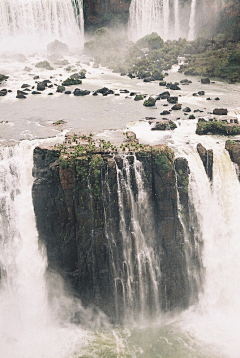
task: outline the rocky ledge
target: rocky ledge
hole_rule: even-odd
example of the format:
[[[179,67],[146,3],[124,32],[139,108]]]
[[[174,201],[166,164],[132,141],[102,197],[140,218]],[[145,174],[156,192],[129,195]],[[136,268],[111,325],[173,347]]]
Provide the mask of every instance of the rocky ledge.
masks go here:
[[[36,147],[34,153],[34,170],[33,200],[39,237],[46,244],[49,267],[58,270],[73,287],[85,305],[95,305],[101,309],[114,321],[121,322],[129,311],[135,311],[135,316],[139,314],[138,308],[142,305],[141,286],[142,282],[146,288],[145,299],[147,313],[155,315],[156,299],[162,311],[187,308],[197,297],[197,292],[194,271],[199,271],[201,264],[200,240],[195,233],[190,218],[188,204],[188,179],[189,171],[186,159],[180,158],[175,159],[173,151],[165,145],[150,146],[139,144],[133,133],[128,133],[126,141],[119,146],[114,145],[103,140],[93,140],[93,136],[68,135],[64,144],[52,148]],[[156,287],[151,284],[151,259],[142,260],[140,264],[144,266],[144,271],[140,270],[138,261],[139,239],[140,232],[144,236],[145,244],[159,264],[154,268],[157,282],[157,296],[153,301],[153,291]],[[183,227],[179,218],[178,197],[181,203],[181,216],[184,222],[184,228],[188,233],[189,243],[184,243]],[[147,198],[142,207],[138,206],[142,194]],[[139,231],[135,228],[137,208]],[[134,308],[131,308],[130,299],[134,300]],[[126,252],[130,253],[127,261]],[[141,218],[142,209],[144,213]]]

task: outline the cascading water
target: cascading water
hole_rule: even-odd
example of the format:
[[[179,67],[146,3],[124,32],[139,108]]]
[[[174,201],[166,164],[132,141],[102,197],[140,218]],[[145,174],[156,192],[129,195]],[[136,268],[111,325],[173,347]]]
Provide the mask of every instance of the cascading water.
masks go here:
[[[149,1],[143,0],[132,0],[130,7],[130,13],[128,30],[131,40],[136,41],[142,37],[153,32],[157,32],[164,40],[173,39],[178,39],[181,37],[180,18],[180,9],[179,0],[174,0],[174,5],[170,6],[170,0],[153,0]]]
[[[69,46],[80,49],[83,45],[84,30],[83,25],[83,7],[82,0],[52,0],[6,0],[0,2],[0,46],[2,51],[21,51],[25,53],[28,51],[36,51],[40,49],[46,49],[46,44],[56,39],[66,42]]]
[[[195,30],[196,14],[196,0],[192,0],[191,7],[190,17],[189,21],[189,25],[188,40],[191,41],[195,39]]]
[[[211,344],[220,358],[227,356],[235,358],[239,357],[240,346],[239,342],[240,334],[240,326],[239,322],[240,312],[239,300],[240,294],[239,284],[240,278],[240,249],[239,238],[240,226],[239,219],[240,185],[234,164],[232,164],[228,154],[220,145],[214,145],[214,157],[213,180],[211,185],[206,175],[203,167],[197,153],[188,153],[188,159],[191,171],[190,190],[191,201],[195,208],[200,224],[200,229],[204,243],[204,248],[203,263],[206,269],[204,291],[197,306],[190,310],[184,315],[182,326],[197,335],[195,336],[206,344]]]
[[[33,179],[31,174],[34,143],[23,143],[10,147],[0,147],[0,154],[0,272],[1,276],[0,287],[0,356],[6,358],[14,357],[21,358],[30,358],[34,356],[41,358],[65,357],[71,354],[76,346],[82,342],[83,330],[72,325],[60,325],[51,312],[55,309],[48,305],[48,294],[45,277],[46,259],[43,251],[39,250],[37,233],[33,209],[31,192]]]
[[[144,173],[141,162],[134,157],[125,155],[122,158],[122,168],[119,169],[116,161],[117,173],[117,190],[119,213],[122,254],[122,259],[119,265],[118,256],[121,254],[115,252],[116,242],[111,230],[111,225],[105,225],[110,228],[106,232],[108,239],[112,254],[111,265],[112,263],[115,283],[115,297],[117,317],[120,320],[119,311],[120,308],[126,322],[143,319],[148,316],[159,312],[159,294],[158,287],[160,276],[160,269],[159,260],[154,252],[153,245],[155,232],[154,232],[153,211],[150,202],[149,196],[145,188],[143,177]],[[105,198],[107,192],[107,201],[105,204],[105,214],[108,211],[106,206],[111,206],[111,194],[107,185],[107,177],[103,182],[103,186],[105,193]],[[107,213],[105,220],[109,220],[111,213]],[[148,231],[151,226],[151,232]],[[133,160],[133,163],[129,163]]]
[[[165,41],[170,37],[169,30],[169,19],[170,13],[169,4],[169,0],[152,0],[148,1],[144,0],[132,0],[130,7],[130,13],[128,30],[130,39],[136,41],[144,36],[153,32],[157,32]]]
[[[179,0],[175,0],[174,3],[174,10],[175,26],[175,34],[174,38],[177,39],[181,36],[180,27],[179,9]]]

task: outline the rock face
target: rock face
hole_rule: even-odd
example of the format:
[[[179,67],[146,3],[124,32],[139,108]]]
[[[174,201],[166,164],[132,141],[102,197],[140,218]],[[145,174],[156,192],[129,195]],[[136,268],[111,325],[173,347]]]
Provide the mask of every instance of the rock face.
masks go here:
[[[213,151],[212,149],[208,150],[200,143],[197,146],[197,150],[203,163],[205,170],[210,180],[212,180],[213,172]]]
[[[126,24],[128,20],[129,14],[129,9],[131,1],[132,0],[83,0],[84,10],[85,28],[87,31],[95,29],[99,27],[121,22]]]
[[[240,141],[238,140],[227,140],[225,144],[225,148],[229,153],[231,159],[233,163],[234,163],[238,165],[238,177],[240,181]]]
[[[106,142],[97,146],[88,138],[89,144],[82,146],[75,137],[74,149],[64,147],[48,149],[37,147],[34,152],[34,166],[33,173],[35,180],[33,187],[33,200],[39,237],[46,244],[49,266],[61,272],[71,283],[80,296],[85,305],[96,305],[101,309],[114,321],[120,322],[125,319],[138,316],[142,312],[152,315],[156,314],[156,309],[167,310],[184,309],[196,299],[197,293],[194,271],[200,268],[200,253],[195,250],[194,231],[190,226],[188,206],[188,177],[189,171],[186,160],[180,157],[176,161],[176,172],[173,152],[165,145],[140,147],[136,142],[131,144],[135,150],[130,145],[121,146],[122,154],[116,153],[120,150]],[[177,187],[180,194],[180,199],[186,224],[185,229],[189,233],[191,249],[185,247],[183,229],[179,216],[177,204],[178,200]]]

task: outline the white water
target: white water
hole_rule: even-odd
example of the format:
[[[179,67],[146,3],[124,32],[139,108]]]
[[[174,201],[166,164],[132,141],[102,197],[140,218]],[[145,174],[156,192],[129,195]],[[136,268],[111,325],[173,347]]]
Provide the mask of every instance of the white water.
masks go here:
[[[192,0],[191,7],[190,17],[189,21],[189,25],[188,40],[191,41],[195,39],[195,24],[196,18],[195,20],[196,14],[196,0]]]
[[[172,39],[178,40],[182,36],[182,32],[180,24],[180,7],[179,0],[174,0],[173,6],[170,6],[171,3],[170,0],[132,0],[129,11],[130,13],[128,29],[129,37],[131,40],[136,41],[141,38],[153,32],[157,32],[164,40]]]
[[[131,183],[131,168],[127,156],[123,156],[123,170],[117,169],[117,180],[120,218],[120,226],[123,242],[123,255],[125,263],[127,267],[127,281],[124,300],[125,312],[125,318],[129,323],[129,319],[144,320],[147,316],[149,311],[158,314],[159,310],[159,302],[158,281],[160,274],[159,263],[151,246],[154,235],[154,226],[152,222],[153,215],[153,211],[150,204],[150,199],[144,187],[143,177],[143,170],[141,162],[134,158],[133,168],[137,187],[137,196],[135,199]],[[129,229],[125,216],[129,206],[131,210],[130,227]],[[148,233],[151,226],[152,232]],[[138,287],[135,286],[138,282]]]
[[[237,177],[236,170],[229,157],[228,153],[219,145],[214,145],[214,159],[213,182],[211,185],[204,172],[201,161],[199,159],[197,154],[191,153],[187,155],[191,170],[190,191],[191,200],[194,204],[200,222],[202,235],[204,242],[204,251],[203,262],[206,269],[204,291],[202,296],[198,305],[187,312],[183,320],[184,326],[201,340],[212,345],[220,356],[226,356],[238,358],[240,350],[240,307],[239,303],[240,295],[240,242],[239,238],[240,230],[240,223],[239,219],[240,207],[240,184]]]
[[[169,39],[170,37],[169,19],[170,15],[169,0],[148,0],[150,1],[142,0],[132,0],[130,7],[130,13],[128,30],[129,36],[131,40],[136,41],[144,36],[153,32],[156,32],[165,40]]]
[[[71,0],[2,0],[0,3],[0,45],[1,51],[25,52],[32,52],[42,50],[46,50],[46,45],[50,42],[56,39],[65,42],[72,48],[82,48],[84,39],[83,38],[84,34],[83,7],[82,0],[75,1],[79,8],[79,14],[75,16],[76,9]]]
[[[0,264],[2,276],[0,290],[0,356],[6,358],[30,358],[34,356],[38,358],[64,358],[73,353],[75,349],[83,345],[86,334],[83,330],[65,321],[60,323],[55,314],[58,309],[57,305],[61,305],[62,316],[65,311],[64,300],[67,301],[69,313],[72,305],[71,300],[66,298],[58,287],[58,300],[57,304],[49,306],[48,299],[48,292],[45,279],[46,261],[44,251],[38,248],[38,237],[33,209],[31,192],[33,180],[31,173],[32,169],[33,147],[37,144],[32,142],[23,142],[13,147],[0,147]]]
[[[180,38],[181,34],[180,30],[180,26],[179,9],[179,0],[175,0],[174,3],[174,9],[175,25],[175,34],[174,38],[176,39]]]

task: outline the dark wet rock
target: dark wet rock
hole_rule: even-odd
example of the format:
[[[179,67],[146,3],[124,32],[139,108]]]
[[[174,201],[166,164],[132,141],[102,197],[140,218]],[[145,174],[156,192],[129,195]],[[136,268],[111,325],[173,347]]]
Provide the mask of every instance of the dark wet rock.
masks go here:
[[[6,89],[1,89],[0,92],[0,96],[6,96],[8,92],[8,90]]]
[[[34,95],[41,94],[41,92],[37,91],[32,91],[33,96]]]
[[[27,88],[31,86],[28,84],[24,84],[20,87],[23,88]]]
[[[167,98],[167,101],[171,104],[176,104],[178,101],[178,97],[174,96],[175,97],[171,97]]]
[[[221,99],[218,97],[216,97],[215,100],[218,101]]]
[[[65,91],[64,94],[69,95],[71,94],[71,91]]]
[[[162,105],[165,107],[168,107],[169,105],[167,103]]]
[[[76,88],[73,93],[75,97],[76,96],[85,96],[90,94],[90,91],[86,90],[82,90],[78,88]]]
[[[191,112],[191,108],[189,107],[185,107],[183,110],[183,112],[188,112],[186,113]]]
[[[0,83],[7,80],[9,77],[10,76],[6,76],[2,74],[0,74]]]
[[[68,53],[69,51],[67,44],[64,43],[57,40],[55,40],[47,45],[47,52],[50,54],[56,54],[60,55]]]
[[[181,89],[178,85],[177,83],[171,84],[170,82],[169,86],[167,83],[167,87],[171,90],[181,90]]]
[[[181,110],[182,106],[182,104],[176,104],[170,109],[175,110]]]
[[[94,96],[98,96],[98,92],[96,91],[95,91],[91,94]],[[116,94],[115,93],[115,95],[116,95]]]
[[[209,97],[205,99],[209,101],[211,100],[213,100]]]
[[[159,95],[160,99],[168,99],[170,96],[170,92],[168,91],[164,91],[166,92],[163,92]]]
[[[199,96],[198,95],[198,93],[193,93],[192,95],[195,97]]]
[[[184,80],[180,80],[180,83],[183,85],[188,85],[193,82],[187,79],[182,79]]]
[[[129,93],[130,91],[126,89],[120,89],[120,93]]]
[[[161,115],[168,115],[172,112],[165,110],[164,111],[159,114]]]
[[[225,108],[217,108],[213,110],[213,114],[216,115],[227,115],[228,114],[228,110]]]
[[[201,83],[204,84],[210,84],[210,79],[208,78],[201,78]]]
[[[198,95],[201,96],[205,95],[205,91],[200,91],[199,90]]]
[[[82,84],[82,80],[79,79],[69,78],[62,82],[62,85],[65,86],[77,85]]]
[[[17,93],[17,94],[16,98],[20,99],[24,99],[27,98],[26,94],[21,93]]]
[[[143,105],[146,107],[151,107],[155,106],[156,103],[156,99],[150,96],[150,97],[143,102]]]
[[[166,86],[166,81],[160,81],[159,84],[159,86]]]
[[[195,117],[192,113],[189,117],[190,121],[191,120],[195,119]]]
[[[55,92],[61,93],[65,92],[65,86],[58,85],[60,86],[57,87],[57,91]]]
[[[154,80],[151,78],[146,78],[142,80],[144,81],[142,82],[149,83]]]
[[[41,82],[37,84],[37,91],[44,91],[46,88],[46,84],[43,82]]]
[[[103,94],[108,93],[109,89],[110,88],[104,87],[102,88],[97,90],[96,93],[100,93]]]
[[[197,146],[197,150],[203,163],[205,170],[210,180],[212,180],[213,176],[213,151],[212,149],[208,150],[200,143]]]
[[[196,113],[203,113],[205,111],[198,109],[197,109],[192,112]]]
[[[36,76],[33,77],[33,80],[36,80],[40,78],[37,74]]]

